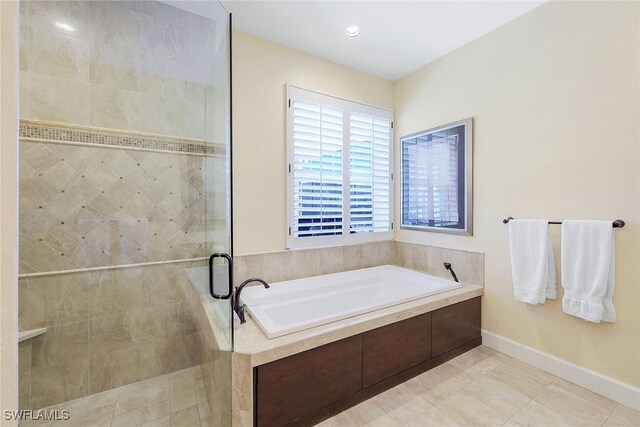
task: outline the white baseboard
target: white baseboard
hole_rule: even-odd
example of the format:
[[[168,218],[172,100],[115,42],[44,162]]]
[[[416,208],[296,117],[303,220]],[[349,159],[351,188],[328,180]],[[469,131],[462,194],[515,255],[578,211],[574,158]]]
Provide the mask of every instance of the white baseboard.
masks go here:
[[[636,410],[640,410],[640,388],[633,386],[551,355],[516,342],[491,332],[482,329],[483,345],[510,356],[592,391]]]

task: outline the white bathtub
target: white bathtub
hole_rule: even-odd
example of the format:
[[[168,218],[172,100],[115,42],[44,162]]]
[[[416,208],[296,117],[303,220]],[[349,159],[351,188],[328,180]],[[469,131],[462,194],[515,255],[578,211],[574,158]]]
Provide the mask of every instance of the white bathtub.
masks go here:
[[[246,305],[251,316],[270,339],[335,321],[462,287],[459,283],[395,266],[387,265],[376,267],[302,279],[273,283],[269,289],[259,286],[246,287],[242,292],[241,299]]]

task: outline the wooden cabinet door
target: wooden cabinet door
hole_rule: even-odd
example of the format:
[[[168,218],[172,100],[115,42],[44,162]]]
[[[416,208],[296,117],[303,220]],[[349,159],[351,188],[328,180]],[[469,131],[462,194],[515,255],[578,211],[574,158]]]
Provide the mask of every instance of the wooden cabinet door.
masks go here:
[[[430,359],[431,355],[431,312],[363,333],[363,388],[367,387]]]
[[[254,396],[257,403],[257,425],[269,427],[285,425],[304,415],[313,413],[330,404],[353,394],[362,389],[362,335],[357,335],[269,363],[257,367],[254,379],[256,392]]]
[[[433,312],[432,316],[432,358],[437,356],[469,342],[481,336],[480,327],[481,317],[480,296],[472,299],[439,309]]]

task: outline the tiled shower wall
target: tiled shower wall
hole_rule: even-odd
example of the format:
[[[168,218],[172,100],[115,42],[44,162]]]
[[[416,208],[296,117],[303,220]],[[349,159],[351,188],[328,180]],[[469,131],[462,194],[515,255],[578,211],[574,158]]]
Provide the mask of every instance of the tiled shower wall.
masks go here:
[[[216,27],[212,20],[154,1],[27,1],[20,2],[20,116],[25,118],[97,127],[203,139],[214,139],[213,131],[224,131],[224,112],[205,108],[205,91],[212,90],[211,73],[218,46],[214,44]],[[211,126],[212,114],[220,114],[215,127]],[[59,23],[71,26],[73,31],[58,27]]]
[[[20,344],[20,404],[22,408],[41,408],[199,364],[202,356],[201,338],[182,287],[193,286],[188,280],[184,269],[204,263],[200,261],[104,270],[24,278],[20,279],[20,315],[21,328],[46,327],[48,332]]]
[[[204,242],[225,241],[227,236],[228,196],[223,175],[226,171],[223,143],[227,130],[228,101],[212,68],[216,53],[214,21],[156,2],[21,1],[20,8],[20,274],[20,329],[47,328],[47,332],[20,344],[20,407],[40,408],[201,363],[201,339],[185,299],[184,286],[192,286],[184,271],[200,262],[185,260],[207,256],[210,251],[224,248],[208,247]],[[71,32],[55,25],[61,22],[74,28]]]
[[[186,152],[164,152],[69,142],[39,141],[25,138],[21,141],[20,218],[20,328],[24,330],[46,327],[47,332],[21,344],[21,407],[39,408],[198,364],[201,359],[200,338],[190,318],[192,312],[185,303],[184,286],[192,286],[183,271],[193,263],[176,261],[204,256],[213,249],[205,243],[215,238],[217,226],[224,227],[224,214],[205,209],[205,199],[216,201],[215,189],[204,185],[205,163],[220,159]],[[143,264],[137,267],[116,268],[132,264]],[[166,264],[148,264],[157,261],[171,261]],[[91,267],[108,267],[97,270]]]
[[[228,204],[224,179],[218,181],[213,174],[227,171],[223,161],[202,157],[216,152],[215,146],[222,147],[228,127],[228,96],[225,92],[225,59],[220,57],[221,67],[214,67],[219,46],[215,42],[216,22],[155,1],[23,1],[20,5],[20,102],[21,132],[20,229],[21,273],[30,273],[191,258],[211,252],[201,245],[217,236],[204,236],[204,229],[225,233]],[[208,212],[205,212],[205,179],[209,184]],[[217,154],[225,155],[223,147]]]
[[[202,155],[183,153],[166,153],[143,150],[105,148],[94,143],[83,145],[73,144],[69,141],[43,142],[48,140],[22,138],[20,149],[20,273],[32,273],[194,258],[206,254],[206,222],[204,177],[205,159]]]

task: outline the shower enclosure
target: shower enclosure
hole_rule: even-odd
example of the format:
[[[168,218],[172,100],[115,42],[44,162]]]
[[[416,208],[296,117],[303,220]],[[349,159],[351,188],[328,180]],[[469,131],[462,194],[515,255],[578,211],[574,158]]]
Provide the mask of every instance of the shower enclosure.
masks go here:
[[[217,1],[20,1],[20,242],[19,317],[23,340],[20,344],[20,406],[24,409],[56,408],[70,410],[70,417],[90,425],[112,422],[130,425],[191,420],[217,426],[231,424],[231,383],[232,319],[229,300],[212,298],[206,264],[213,253],[231,254],[231,43],[230,16]],[[214,258],[214,293],[227,294],[230,276],[223,257]]]

